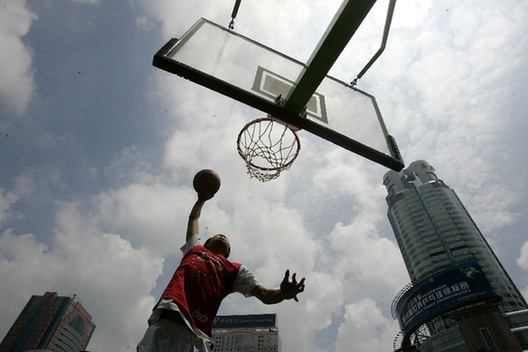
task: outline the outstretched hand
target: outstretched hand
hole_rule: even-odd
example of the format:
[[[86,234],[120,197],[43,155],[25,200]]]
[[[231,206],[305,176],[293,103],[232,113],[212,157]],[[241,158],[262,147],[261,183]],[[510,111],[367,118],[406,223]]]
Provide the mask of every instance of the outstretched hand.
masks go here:
[[[297,294],[304,291],[304,284],[305,278],[303,278],[298,284],[296,278],[296,273],[294,273],[292,277],[292,281],[289,281],[289,270],[286,270],[284,278],[280,286],[280,290],[285,300],[286,299],[293,299],[298,302]]]

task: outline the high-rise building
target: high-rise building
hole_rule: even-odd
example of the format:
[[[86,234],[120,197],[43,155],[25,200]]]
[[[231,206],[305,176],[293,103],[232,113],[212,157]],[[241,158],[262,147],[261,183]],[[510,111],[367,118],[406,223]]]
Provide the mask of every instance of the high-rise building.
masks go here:
[[[70,297],[61,297],[55,292],[47,292],[42,296],[32,296],[1,343],[0,352],[8,352],[38,350],[46,350],[72,352],[77,352],[85,350],[95,328],[92,318],[75,295]]]
[[[257,315],[240,315],[218,316],[213,320],[213,332],[214,352],[281,352],[281,343],[276,322],[276,314],[259,314]]]
[[[435,169],[425,161],[420,160],[412,163],[401,172],[389,171],[382,180],[387,190],[388,217],[412,282],[395,298],[393,312],[401,323],[404,345],[412,335],[416,343],[423,343],[419,351],[426,351],[428,343],[437,351],[470,351],[468,334],[461,333],[470,315],[474,321],[479,313],[469,314],[470,308],[478,312],[487,311],[486,319],[495,314],[507,322],[522,345],[528,334],[528,305],[455,192],[436,176]],[[520,323],[512,327],[509,316],[516,316]],[[452,340],[450,345],[439,341],[440,335]],[[489,338],[485,328],[480,333],[483,339]],[[454,343],[456,334],[459,342]]]

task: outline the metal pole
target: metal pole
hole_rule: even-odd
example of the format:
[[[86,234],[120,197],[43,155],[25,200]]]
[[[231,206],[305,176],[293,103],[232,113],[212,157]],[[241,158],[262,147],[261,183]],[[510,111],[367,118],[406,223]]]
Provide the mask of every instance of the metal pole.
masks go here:
[[[236,0],[231,16],[231,21],[229,25],[229,29],[234,29],[234,19],[236,18],[238,11],[238,10],[240,6],[241,0]]]
[[[388,37],[390,26],[392,19],[394,11],[396,0],[390,0],[389,7],[383,35],[381,47],[357,76],[350,84],[355,85],[357,82],[366,72],[378,58],[382,54],[385,49]]]
[[[313,94],[333,65],[373,6],[376,0],[345,0],[338,11],[307,63],[305,67],[295,82],[296,88],[285,98],[284,108],[300,115]]]

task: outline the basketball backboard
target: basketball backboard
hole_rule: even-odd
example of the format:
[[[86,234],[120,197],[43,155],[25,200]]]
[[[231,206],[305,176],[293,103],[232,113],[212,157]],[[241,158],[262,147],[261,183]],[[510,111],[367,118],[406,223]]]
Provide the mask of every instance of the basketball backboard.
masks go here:
[[[388,134],[374,96],[332,77],[326,75],[326,69],[319,80],[306,77],[314,72],[309,66],[237,33],[202,18],[179,39],[172,39],[155,54],[153,64],[157,67],[211,89],[257,109],[327,140],[359,155],[397,171],[401,170],[404,165],[393,138]]]

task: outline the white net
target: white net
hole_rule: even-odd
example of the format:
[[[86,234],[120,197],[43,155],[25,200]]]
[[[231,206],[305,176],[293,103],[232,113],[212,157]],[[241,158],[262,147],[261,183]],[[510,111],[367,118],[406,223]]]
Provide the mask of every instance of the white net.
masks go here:
[[[278,177],[281,172],[288,169],[296,158],[300,150],[300,143],[294,127],[286,124],[270,116],[255,120],[247,124],[240,132],[237,142],[239,154],[245,161],[249,176],[257,178],[260,181],[264,182],[272,180]]]

